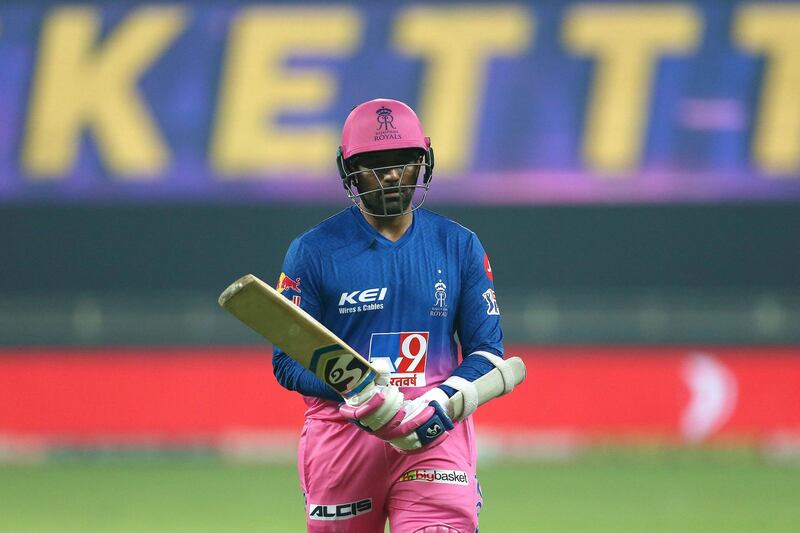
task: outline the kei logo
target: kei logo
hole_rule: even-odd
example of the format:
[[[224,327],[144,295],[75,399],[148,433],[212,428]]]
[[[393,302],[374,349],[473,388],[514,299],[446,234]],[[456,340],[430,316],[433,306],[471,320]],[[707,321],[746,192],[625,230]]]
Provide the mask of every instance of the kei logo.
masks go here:
[[[382,129],[385,131],[389,131],[390,129],[395,130],[396,128],[393,124],[394,117],[393,117],[391,109],[383,106],[376,111],[377,117],[378,126],[377,130],[379,131]]]
[[[372,333],[370,341],[369,358],[372,362],[381,360],[385,368],[391,369],[390,378],[390,385],[418,387],[426,385],[426,378],[425,373],[429,340],[429,332],[396,332],[394,333]]]
[[[487,315],[499,315],[500,313],[498,305],[496,299],[496,295],[494,289],[488,288],[482,295],[484,299],[487,304]]]

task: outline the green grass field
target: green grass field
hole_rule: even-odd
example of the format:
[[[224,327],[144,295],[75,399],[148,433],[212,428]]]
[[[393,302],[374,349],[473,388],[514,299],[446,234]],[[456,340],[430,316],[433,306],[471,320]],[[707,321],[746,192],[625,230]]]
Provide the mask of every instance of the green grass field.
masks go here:
[[[576,460],[553,463],[486,463],[480,471],[485,503],[481,518],[481,532],[793,532],[800,531],[800,465],[766,463],[754,453],[722,451],[623,451],[595,452]],[[304,532],[303,504],[293,465],[232,465],[208,459],[188,460],[67,460],[39,466],[0,466],[0,532],[227,532],[239,531]]]

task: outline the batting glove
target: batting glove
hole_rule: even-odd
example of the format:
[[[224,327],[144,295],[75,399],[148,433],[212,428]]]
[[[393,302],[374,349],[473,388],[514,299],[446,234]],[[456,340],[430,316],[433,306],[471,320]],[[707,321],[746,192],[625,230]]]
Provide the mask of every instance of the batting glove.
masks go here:
[[[395,385],[389,385],[389,372],[378,366],[378,373],[373,385],[358,394],[346,399],[344,404],[340,405],[339,412],[343,417],[369,432],[375,432],[386,427],[397,427],[405,413],[400,412],[404,399],[403,393]]]
[[[376,432],[376,435],[386,440],[399,451],[405,453],[411,453],[432,448],[445,441],[454,425],[446,411],[449,399],[442,389],[436,387],[414,400],[406,400],[400,409],[404,416],[397,426],[390,429],[388,425],[380,431]]]

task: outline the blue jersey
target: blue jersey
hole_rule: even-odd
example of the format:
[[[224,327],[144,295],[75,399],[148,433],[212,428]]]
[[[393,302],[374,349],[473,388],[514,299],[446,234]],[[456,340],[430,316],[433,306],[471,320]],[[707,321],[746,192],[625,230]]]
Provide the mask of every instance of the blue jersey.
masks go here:
[[[391,380],[411,398],[448,378],[459,366],[459,342],[464,358],[477,350],[503,356],[503,337],[490,264],[479,239],[473,232],[446,218],[423,209],[414,210],[413,223],[398,241],[393,242],[380,235],[365,219],[357,207],[353,206],[320,223],[294,240],[288,250],[278,284],[279,290],[369,360],[383,360],[392,371]],[[276,375],[283,386],[306,394],[311,414],[320,411],[329,400],[340,400],[335,392],[276,347],[273,358]]]

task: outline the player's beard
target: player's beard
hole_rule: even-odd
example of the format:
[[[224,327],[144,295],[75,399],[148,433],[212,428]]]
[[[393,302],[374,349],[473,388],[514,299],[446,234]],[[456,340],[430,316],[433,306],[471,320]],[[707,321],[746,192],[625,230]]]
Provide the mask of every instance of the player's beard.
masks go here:
[[[388,186],[383,189],[379,189],[363,194],[362,201],[364,208],[371,214],[382,216],[396,216],[409,212],[416,187],[414,184],[401,187],[393,186]]]

